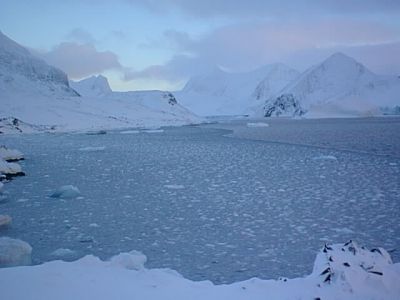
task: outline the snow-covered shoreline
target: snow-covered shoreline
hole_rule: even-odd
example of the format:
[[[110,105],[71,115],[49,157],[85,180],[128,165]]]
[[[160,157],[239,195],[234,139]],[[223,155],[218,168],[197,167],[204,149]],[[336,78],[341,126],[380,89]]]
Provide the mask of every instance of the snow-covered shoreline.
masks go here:
[[[396,300],[400,294],[400,263],[393,264],[388,253],[382,248],[368,250],[351,241],[345,244],[325,245],[317,255],[312,273],[306,277],[290,279],[266,280],[255,278],[230,284],[216,285],[209,281],[196,282],[185,278],[175,271],[168,269],[147,269],[144,265],[146,257],[139,252],[122,253],[105,262],[91,254],[73,262],[54,261],[35,266],[15,267],[0,269],[0,289],[3,296],[10,300],[29,299],[144,299],[231,299],[334,299],[375,299]]]

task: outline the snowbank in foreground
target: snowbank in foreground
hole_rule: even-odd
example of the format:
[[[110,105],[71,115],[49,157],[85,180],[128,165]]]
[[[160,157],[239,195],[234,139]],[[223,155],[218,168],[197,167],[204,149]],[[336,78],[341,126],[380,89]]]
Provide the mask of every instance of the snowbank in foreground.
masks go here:
[[[36,266],[0,269],[0,289],[3,296],[7,299],[98,299],[169,299],[174,300],[185,299],[227,299],[231,300],[240,299],[358,299],[397,299],[400,294],[400,264],[392,264],[389,254],[381,248],[370,251],[353,243],[325,246],[317,256],[312,274],[304,278],[271,280],[261,280],[256,278],[241,282],[225,285],[213,285],[210,281],[194,282],[184,278],[174,271],[166,269],[146,269],[143,265],[146,261],[145,256],[138,252],[124,253],[117,256],[108,261],[103,261],[93,256],[87,256],[75,262],[55,261]]]

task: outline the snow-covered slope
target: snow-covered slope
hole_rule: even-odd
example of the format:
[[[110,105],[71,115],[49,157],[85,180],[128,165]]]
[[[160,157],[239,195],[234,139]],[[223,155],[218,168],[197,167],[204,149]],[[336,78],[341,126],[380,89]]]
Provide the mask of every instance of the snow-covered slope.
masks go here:
[[[44,61],[32,55],[29,51],[12,40],[0,32],[0,92],[2,96],[5,93],[14,93],[22,91],[26,91],[35,94],[47,96],[57,95],[68,96],[77,96],[76,92],[69,87],[68,79],[66,74],[57,68],[47,65]]]
[[[217,68],[206,74],[196,76],[190,79],[182,91],[176,93],[178,100],[185,106],[200,115],[235,115],[247,113],[259,104],[259,101],[274,94],[299,75],[298,72],[282,64],[271,64],[255,70],[251,72],[241,73],[229,73]]]
[[[176,102],[175,98],[170,92],[152,91],[117,93],[111,91],[106,78],[100,76],[88,79],[75,85],[84,96],[81,97],[75,90],[70,87],[66,74],[32,55],[24,48],[0,33],[0,132],[4,133],[31,132],[46,130],[60,131],[104,129],[134,127],[154,127],[197,123],[202,120]]]
[[[264,110],[264,115],[274,105],[279,97],[283,96],[292,98],[300,104],[303,110],[307,111],[306,115],[322,117],[327,116],[354,116],[373,115],[380,114],[380,107],[393,107],[400,104],[400,78],[393,76],[380,76],[373,73],[360,63],[349,57],[341,53],[336,53],[317,66],[312,67],[305,72],[296,80],[289,84],[280,92],[272,97],[265,97],[266,102]]]
[[[109,85],[107,78],[101,75],[97,75],[99,76],[92,76],[86,79],[79,81],[70,81],[70,84],[72,88],[76,91],[82,96],[103,96],[108,94],[112,92],[112,91]]]
[[[397,300],[400,294],[400,263],[393,264],[389,255],[384,249],[378,248],[370,251],[351,242],[345,244],[327,245],[317,255],[312,274],[302,278],[270,280],[264,280],[253,278],[246,281],[225,285],[215,285],[209,281],[194,282],[184,278],[175,271],[167,269],[148,269],[143,266],[147,258],[139,252],[135,251],[114,256],[110,261],[103,261],[93,256],[87,256],[74,262],[53,261],[36,266],[14,267],[0,269],[0,290],[5,299],[98,299],[175,299],[209,299],[228,299],[232,300],[247,299],[316,299],[331,300],[338,299],[349,300],[374,299]]]

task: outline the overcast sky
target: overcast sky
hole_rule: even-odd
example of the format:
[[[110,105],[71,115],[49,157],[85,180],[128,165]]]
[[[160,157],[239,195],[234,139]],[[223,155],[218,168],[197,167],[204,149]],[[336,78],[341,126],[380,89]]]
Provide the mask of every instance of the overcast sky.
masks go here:
[[[30,0],[0,0],[0,30],[19,43],[30,48],[48,62],[62,69],[73,79],[80,79],[95,74],[102,74],[108,77],[114,90],[163,89],[175,90],[181,88],[190,76],[204,72],[216,65],[231,72],[248,71],[269,63],[282,62],[302,71],[309,66],[319,62],[334,52],[341,51],[355,58],[377,73],[400,75],[400,0],[212,0]]]

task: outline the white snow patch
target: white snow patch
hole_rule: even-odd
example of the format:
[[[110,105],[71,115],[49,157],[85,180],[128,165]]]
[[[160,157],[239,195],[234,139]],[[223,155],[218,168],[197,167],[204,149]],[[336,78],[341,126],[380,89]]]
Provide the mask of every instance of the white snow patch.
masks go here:
[[[138,130],[127,130],[125,131],[121,131],[120,134],[137,134],[141,132]]]
[[[92,152],[101,151],[105,150],[106,147],[104,146],[100,146],[96,147],[88,146],[89,147],[85,147],[78,149],[81,151]]]
[[[336,157],[332,155],[320,155],[312,158],[314,159],[312,160],[325,160],[336,161],[338,160],[337,157]]]
[[[51,256],[58,258],[63,258],[72,256],[76,254],[76,252],[67,248],[59,248],[51,253]]]
[[[76,186],[70,185],[65,185],[56,190],[53,194],[50,195],[50,197],[55,198],[61,198],[65,199],[72,198],[76,198],[80,195],[80,191],[79,190]]]
[[[183,185],[171,184],[169,185],[164,185],[165,188],[170,189],[183,189],[186,187]]]
[[[250,128],[259,127],[269,127],[269,124],[267,123],[261,122],[257,122],[251,123],[252,122],[248,123],[247,122],[247,127],[252,127]]]
[[[131,270],[140,270],[144,269],[144,265],[147,261],[147,257],[142,253],[138,251],[133,250],[128,253],[122,253],[111,258],[110,261],[111,265],[118,266]]]
[[[14,239],[7,237],[0,237],[0,267],[7,267],[14,266],[29,265],[31,262],[31,254],[32,250],[31,246],[27,243],[18,239]],[[1,287],[2,292],[3,294],[3,287]]]
[[[141,132],[148,133],[162,133],[165,131],[162,129],[147,129],[149,130],[144,130]]]

